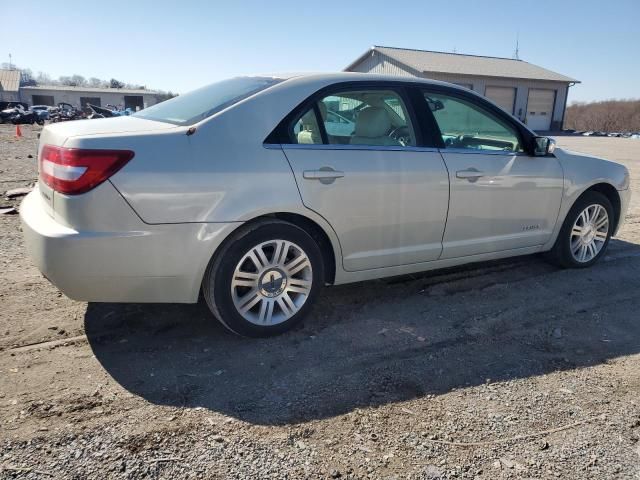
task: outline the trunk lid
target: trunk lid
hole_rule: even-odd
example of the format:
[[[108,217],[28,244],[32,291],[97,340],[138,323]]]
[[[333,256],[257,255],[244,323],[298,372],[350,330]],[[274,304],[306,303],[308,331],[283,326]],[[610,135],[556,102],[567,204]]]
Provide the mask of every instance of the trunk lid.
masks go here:
[[[184,128],[172,124],[133,117],[116,117],[112,118],[84,120],[62,122],[48,125],[41,131],[38,149],[38,186],[45,210],[52,217],[66,225],[73,226],[75,220],[69,217],[69,205],[82,202],[84,196],[92,193],[70,196],[59,193],[46,184],[42,179],[40,159],[44,145],[75,148],[83,142],[83,138],[90,139],[96,139],[92,143],[102,137],[106,139],[117,137],[125,137],[157,133]],[[87,148],[105,148],[100,145],[94,146],[88,144]],[[103,185],[96,187],[100,189]]]
[[[134,133],[165,130],[180,128],[173,124],[149,120],[132,116],[124,116],[110,118],[72,121],[62,122],[49,125],[45,129],[58,138],[66,138],[80,136],[107,134],[119,134]]]

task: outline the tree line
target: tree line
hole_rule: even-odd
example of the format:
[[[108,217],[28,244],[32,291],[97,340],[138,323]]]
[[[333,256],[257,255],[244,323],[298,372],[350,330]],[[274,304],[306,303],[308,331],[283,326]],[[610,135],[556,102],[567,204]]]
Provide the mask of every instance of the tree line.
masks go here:
[[[565,117],[564,128],[581,131],[626,132],[640,132],[640,100],[636,99],[629,100],[611,100],[592,102],[577,102],[573,103],[567,108]]]
[[[39,72],[35,75],[30,68],[19,68],[14,65],[10,65],[7,63],[1,63],[0,68],[5,69],[16,69],[21,71],[21,78],[20,82],[21,86],[64,86],[79,87],[102,88],[121,88],[147,90],[146,86],[122,82],[114,78],[108,80],[100,79],[95,77],[85,78],[83,75],[75,74],[68,76],[61,76],[56,79],[44,72]],[[170,91],[157,91],[158,102],[177,96],[177,94]]]

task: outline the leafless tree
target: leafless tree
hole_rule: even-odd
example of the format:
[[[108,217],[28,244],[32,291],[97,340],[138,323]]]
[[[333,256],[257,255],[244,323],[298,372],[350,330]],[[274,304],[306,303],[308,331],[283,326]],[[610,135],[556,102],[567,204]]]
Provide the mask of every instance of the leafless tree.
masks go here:
[[[604,101],[594,102],[589,103],[581,102],[577,102],[570,105],[567,109],[565,120],[565,128],[584,131],[625,132],[635,132],[640,131],[640,100],[608,100]]]

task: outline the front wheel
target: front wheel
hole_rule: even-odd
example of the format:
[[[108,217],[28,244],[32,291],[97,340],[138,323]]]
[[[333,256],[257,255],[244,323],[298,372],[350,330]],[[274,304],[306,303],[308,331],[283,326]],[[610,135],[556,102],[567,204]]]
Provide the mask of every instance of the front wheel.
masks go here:
[[[614,226],[614,212],[612,204],[607,197],[597,192],[591,191],[582,195],[576,202],[566,217],[555,244],[550,253],[552,259],[561,266],[569,268],[582,268],[591,266],[604,255],[612,234]]]
[[[252,337],[263,337],[278,334],[290,329],[305,317],[324,282],[324,267],[321,251],[314,239],[302,229],[287,222],[274,220],[260,223],[244,228],[233,236],[216,255],[207,268],[203,282],[203,294],[208,305],[213,313],[223,325],[236,334]]]

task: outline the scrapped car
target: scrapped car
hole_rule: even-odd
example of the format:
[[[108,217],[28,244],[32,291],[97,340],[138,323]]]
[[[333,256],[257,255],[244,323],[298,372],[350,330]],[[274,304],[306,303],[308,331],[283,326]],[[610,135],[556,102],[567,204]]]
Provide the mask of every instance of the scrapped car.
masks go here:
[[[284,332],[307,315],[322,286],[361,281],[545,251],[562,267],[588,267],[600,259],[624,218],[630,196],[628,170],[616,163],[555,148],[554,140],[536,134],[490,101],[463,87],[435,81],[353,73],[335,73],[285,77],[257,76],[224,80],[125,117],[63,123],[44,127],[39,141],[39,187],[26,197],[20,210],[27,248],[39,270],[69,297],[90,302],[163,302],[196,303],[201,294],[215,317],[231,331],[246,336],[264,336]],[[327,126],[330,113],[349,122],[349,128],[330,130]]]
[[[50,107],[46,105],[35,105],[31,107],[31,108],[41,120],[48,120],[49,118],[49,109]]]

